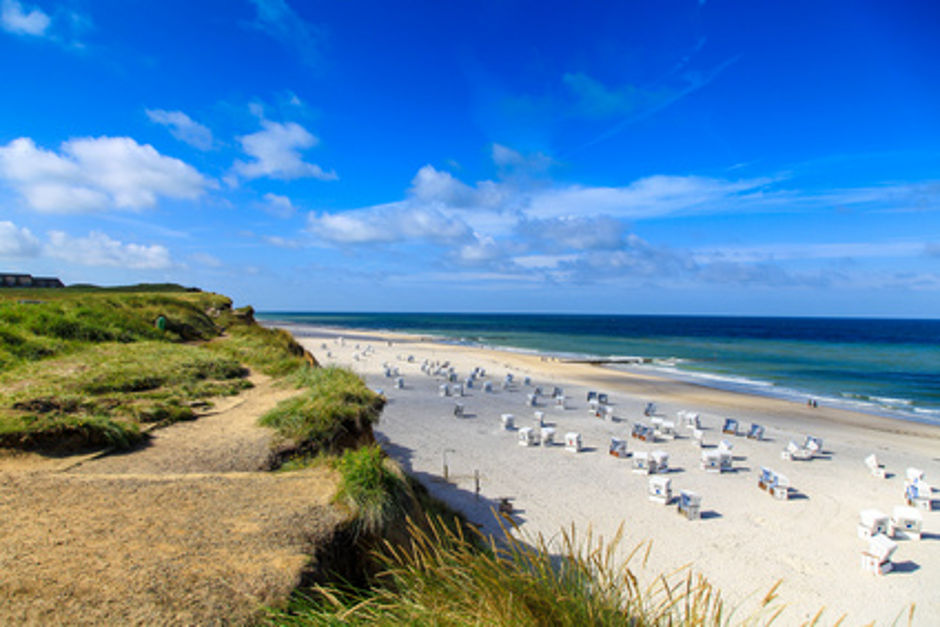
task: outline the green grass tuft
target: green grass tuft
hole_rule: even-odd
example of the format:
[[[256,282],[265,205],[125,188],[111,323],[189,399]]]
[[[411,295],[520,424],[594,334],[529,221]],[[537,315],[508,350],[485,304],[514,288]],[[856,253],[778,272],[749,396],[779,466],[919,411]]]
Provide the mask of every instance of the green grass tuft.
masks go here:
[[[409,497],[408,485],[397,466],[389,462],[378,445],[374,444],[345,451],[335,464],[341,476],[338,498],[355,508],[358,529],[360,533],[373,534],[382,532],[392,523],[403,520],[406,514]]]
[[[306,368],[296,371],[293,379],[305,389],[298,396],[282,401],[272,410],[261,417],[260,424],[274,428],[285,438],[293,441],[302,452],[339,451],[350,438],[356,439],[377,421],[386,400],[368,389],[363,381],[354,373],[340,368],[330,367],[325,368]]]

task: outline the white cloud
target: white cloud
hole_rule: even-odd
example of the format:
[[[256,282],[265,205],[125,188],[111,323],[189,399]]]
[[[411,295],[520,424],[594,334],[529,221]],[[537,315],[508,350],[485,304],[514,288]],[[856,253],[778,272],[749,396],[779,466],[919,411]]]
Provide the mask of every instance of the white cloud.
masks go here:
[[[450,216],[432,207],[412,205],[408,203],[394,203],[380,206],[334,214],[308,214],[308,228],[311,233],[328,242],[338,244],[392,243],[413,240],[421,240],[441,243],[457,241],[470,235],[470,230],[465,223],[455,216]]]
[[[319,47],[323,36],[320,28],[312,23],[301,18],[289,5],[285,0],[249,0],[256,7],[256,20],[252,25],[285,45],[294,49],[305,63],[314,66],[320,61]]]
[[[0,147],[0,179],[5,180],[24,197],[29,206],[41,212],[56,213],[78,213],[115,208],[135,210],[154,207],[160,197],[195,199],[213,184],[192,167],[180,160],[162,155],[150,145],[141,145],[129,137],[106,137],[73,139],[62,143],[59,153],[37,147],[31,138],[22,137]]]
[[[25,227],[19,228],[9,221],[0,221],[0,257],[13,258],[33,257],[38,255],[40,248],[39,240]]]
[[[61,231],[50,231],[49,242],[46,248],[46,253],[49,257],[84,266],[105,267],[113,267],[148,270],[169,268],[173,266],[168,249],[161,245],[125,244],[97,231],[93,231],[86,237],[74,238]]]
[[[319,139],[297,123],[291,122],[283,124],[261,119],[263,130],[238,138],[245,153],[255,160],[248,162],[236,161],[234,168],[235,172],[248,179],[266,177],[287,180],[309,177],[327,181],[338,179],[334,171],[325,171],[318,165],[306,162],[302,158],[300,151],[311,148],[319,143]]]
[[[411,183],[410,194],[421,202],[442,203],[451,207],[464,207],[473,204],[475,199],[475,191],[469,186],[459,181],[448,172],[440,171],[428,164],[419,169]]]
[[[290,198],[272,193],[266,193],[263,197],[265,203],[261,206],[264,210],[272,215],[282,218],[289,218],[293,216],[295,212],[295,208]]]
[[[723,246],[692,251],[693,256],[701,263],[718,262],[730,262],[747,263],[771,261],[799,260],[885,258],[912,257],[920,256],[924,250],[924,243],[910,241],[908,242],[843,242],[821,243],[770,243],[748,246]]]
[[[2,0],[0,7],[0,25],[5,30],[13,34],[37,36],[41,37],[46,35],[51,23],[51,18],[39,8],[35,7],[27,8],[17,0]]]
[[[495,165],[505,170],[509,169],[520,170],[527,172],[538,172],[546,170],[554,164],[554,160],[540,151],[529,155],[525,155],[502,144],[494,143],[492,147],[492,158]]]
[[[262,236],[262,240],[276,247],[288,249],[298,249],[302,247],[302,243],[298,240],[285,238],[280,236]]]
[[[179,111],[168,111],[160,109],[147,109],[146,113],[150,120],[168,128],[172,136],[200,150],[206,151],[212,149],[214,143],[211,131],[205,126],[196,122],[183,112]]]

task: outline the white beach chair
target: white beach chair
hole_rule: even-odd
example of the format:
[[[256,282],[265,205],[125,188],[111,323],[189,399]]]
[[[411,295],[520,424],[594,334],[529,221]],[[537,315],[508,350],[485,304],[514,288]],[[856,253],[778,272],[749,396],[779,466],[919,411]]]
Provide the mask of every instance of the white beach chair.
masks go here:
[[[492,383],[491,381],[485,381],[483,384],[483,391],[486,393],[491,393],[493,392],[493,388]]]
[[[809,435],[808,435],[804,443],[803,448],[810,451],[811,455],[821,454],[823,449],[823,439]]]
[[[719,455],[719,472],[730,472],[733,468],[733,457],[729,451],[718,451]]]
[[[589,403],[593,401],[596,401],[597,397],[597,392],[595,391],[588,391],[586,394],[586,401]]]
[[[912,483],[919,480],[924,480],[925,474],[923,470],[912,467],[907,467],[905,474],[907,483]]]
[[[514,414],[501,414],[501,425],[504,430],[513,430],[515,424]]]
[[[544,424],[544,411],[534,411],[534,422],[536,427],[541,428]]]
[[[555,400],[555,404],[557,408],[563,409],[567,409],[566,397],[563,395],[554,396]]]
[[[609,402],[608,394],[604,393],[599,393],[597,396],[598,403],[602,405],[606,405],[610,403]]]
[[[735,419],[727,418],[724,422],[722,429],[722,434],[738,435],[738,421]]]
[[[629,455],[627,448],[627,441],[616,437],[611,437],[611,440],[609,448],[609,455],[621,458],[627,458]]]
[[[890,535],[895,538],[903,538],[920,540],[922,536],[923,517],[919,510],[908,506],[894,506],[889,525]]]
[[[642,441],[651,442],[655,442],[655,433],[653,429],[640,423],[635,423],[632,428],[631,432],[631,436]]]
[[[692,434],[691,441],[694,447],[700,448],[704,446],[704,432],[699,429],[693,429]]]
[[[448,377],[448,381],[452,383],[456,383],[458,379],[457,374],[454,372],[449,372]]]
[[[557,386],[553,386],[552,397],[553,398],[555,398],[564,397],[564,393],[562,388]]]
[[[775,499],[782,500],[788,500],[789,496],[790,483],[788,478],[784,475],[775,473],[773,483],[770,487],[770,493]]]
[[[919,478],[905,485],[905,500],[909,506],[911,506],[928,511],[932,511],[932,487],[921,478]]]
[[[677,506],[677,510],[680,515],[684,515],[689,520],[695,520],[700,519],[701,513],[701,496],[696,493],[682,489],[680,493]]]
[[[632,472],[639,474],[650,474],[650,464],[649,453],[645,451],[638,451],[633,454],[632,461]]]
[[[785,460],[800,461],[807,461],[813,458],[812,452],[806,449],[801,447],[791,440],[786,447],[781,453],[781,458]]]
[[[469,377],[464,380],[464,387],[467,389],[473,389],[474,378],[470,377]]]
[[[531,378],[527,376],[525,376],[523,381],[523,385],[529,387],[527,386],[531,386]]]
[[[450,396],[451,392],[450,390],[450,386],[447,384],[441,384],[439,387],[439,394],[441,397],[445,397]]]
[[[458,418],[462,418],[464,415],[464,405],[460,403],[456,403],[453,411],[454,417]]]
[[[459,383],[452,384],[453,395],[461,397],[464,396],[464,389],[463,385]]]
[[[701,454],[701,468],[707,472],[717,473],[721,473],[721,454],[718,450],[703,450]]]
[[[718,452],[730,453],[733,449],[733,445],[729,440],[724,439],[719,442],[718,447]]]
[[[532,427],[521,427],[518,432],[518,445],[527,447],[536,445],[536,439]]]
[[[701,429],[699,414],[697,413],[685,410],[681,410],[677,412],[677,417],[682,425],[688,430]]]
[[[860,512],[857,530],[858,537],[864,539],[869,539],[880,534],[887,534],[889,529],[889,517],[877,509],[867,509]]]
[[[752,423],[746,437],[749,439],[760,441],[763,439],[764,432],[765,430],[763,426],[756,423]]]
[[[644,410],[644,416],[649,417],[656,415],[657,409],[655,403],[649,402],[646,406]]]
[[[883,575],[891,571],[893,566],[890,560],[898,545],[884,534],[879,534],[870,538],[868,550],[862,552],[861,564],[863,569],[874,574]]]
[[[865,458],[864,462],[873,476],[880,478],[886,478],[886,472],[884,464],[879,463],[877,457],[874,453]]]
[[[404,379],[401,377],[397,377],[395,381],[395,387],[398,389],[403,389],[404,387]]]
[[[555,433],[555,429],[550,427],[544,427],[540,429],[540,438],[542,446],[547,446],[553,444],[554,440]]]
[[[650,425],[655,433],[657,437],[661,437],[662,433],[662,428],[664,420],[660,417],[652,417],[650,420]]]
[[[774,471],[769,468],[761,466],[760,469],[760,474],[758,478],[758,487],[763,490],[769,491],[774,482],[776,474]]]
[[[654,473],[667,473],[669,466],[669,456],[667,452],[660,450],[655,450],[650,453],[650,471]]]
[[[576,453],[581,451],[582,445],[582,438],[580,433],[574,432],[569,432],[565,434],[565,450]]]
[[[537,398],[538,398],[536,394],[527,394],[526,398],[526,402],[527,406],[529,406],[533,407],[538,406],[537,402]]]
[[[675,424],[673,421],[667,420],[663,420],[660,427],[658,436],[666,440],[674,440],[677,436]]]
[[[542,396],[543,394],[543,390],[541,386],[536,386],[534,389],[534,394],[537,396]]]
[[[655,476],[649,478],[648,485],[648,496],[649,500],[665,505],[669,504],[672,499],[672,492],[671,479],[663,476]]]

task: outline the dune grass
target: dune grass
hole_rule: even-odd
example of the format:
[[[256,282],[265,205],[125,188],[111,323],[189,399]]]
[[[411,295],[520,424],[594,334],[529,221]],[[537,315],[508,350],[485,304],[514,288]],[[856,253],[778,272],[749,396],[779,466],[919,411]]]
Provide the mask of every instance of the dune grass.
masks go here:
[[[283,377],[305,368],[304,351],[289,334],[255,325],[250,307],[234,310],[228,297],[167,285],[118,288],[0,289],[0,446],[35,449],[64,449],[130,446],[139,440],[144,427],[195,418],[193,404],[215,396],[235,394],[249,386],[247,365],[270,375]],[[162,330],[154,323],[162,317]]]
[[[354,509],[357,528],[357,534],[379,534],[391,524],[404,520],[409,509],[408,504],[413,501],[407,481],[397,464],[388,460],[378,445],[373,444],[354,449],[347,450],[337,459],[335,464],[341,476],[337,498]]]
[[[359,377],[350,371],[334,367],[320,368],[306,368],[295,371],[292,380],[304,389],[299,395],[281,402],[259,420],[260,424],[276,429],[281,436],[293,442],[300,454],[340,451],[350,438],[356,438],[365,431],[371,432],[371,425],[377,421],[386,401],[383,397],[371,391]]]
[[[460,525],[445,524],[439,519],[417,525],[409,521],[410,544],[398,547],[388,543],[374,555],[383,568],[372,586],[364,590],[335,585],[313,587],[308,593],[296,595],[287,609],[270,613],[268,622],[277,625],[372,624],[494,625],[506,626],[529,625],[724,625],[732,621],[719,594],[706,580],[685,570],[654,578],[651,584],[643,586],[628,564],[648,551],[649,543],[638,545],[624,562],[615,560],[621,533],[607,541],[589,535],[580,542],[573,528],[562,533],[560,547],[554,549],[540,536],[532,544],[521,541],[506,527],[500,542],[489,540],[482,549],[480,539],[465,536]],[[761,613],[750,618],[734,617],[734,624],[771,624],[782,609],[775,607],[776,585],[763,600]]]

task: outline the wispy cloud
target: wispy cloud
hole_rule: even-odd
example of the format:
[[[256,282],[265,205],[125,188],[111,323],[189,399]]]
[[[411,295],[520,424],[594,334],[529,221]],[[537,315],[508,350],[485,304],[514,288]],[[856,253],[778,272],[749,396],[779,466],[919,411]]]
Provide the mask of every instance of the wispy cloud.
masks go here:
[[[326,181],[335,180],[339,177],[333,170],[327,171],[318,165],[304,161],[301,153],[319,144],[319,139],[296,122],[280,123],[261,118],[262,130],[237,138],[243,150],[253,160],[249,161],[236,161],[233,167],[234,172],[245,178],[251,179],[263,177],[286,180],[310,177]]]
[[[159,109],[147,109],[146,114],[152,122],[165,126],[173,137],[203,151],[211,150],[214,143],[212,133],[209,128],[193,120],[187,115],[180,111],[170,111]]]
[[[91,27],[91,20],[87,16],[61,7],[52,14],[47,13],[37,6],[16,0],[0,0],[0,29],[8,33],[24,37],[33,37],[49,40],[67,48],[80,49],[84,46],[79,37]]]
[[[215,185],[191,166],[178,159],[163,155],[148,144],[142,145],[128,137],[105,137],[72,139],[62,143],[59,152],[39,148],[31,138],[22,137],[0,147],[0,181],[5,181],[21,194],[29,206],[41,212],[54,213],[82,213],[116,208],[136,210],[154,207],[160,197],[194,199]]]
[[[311,66],[317,66],[321,60],[321,49],[324,33],[322,28],[300,17],[285,0],[249,0],[256,10],[256,18],[252,25],[296,52],[303,62]]]

